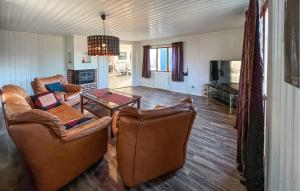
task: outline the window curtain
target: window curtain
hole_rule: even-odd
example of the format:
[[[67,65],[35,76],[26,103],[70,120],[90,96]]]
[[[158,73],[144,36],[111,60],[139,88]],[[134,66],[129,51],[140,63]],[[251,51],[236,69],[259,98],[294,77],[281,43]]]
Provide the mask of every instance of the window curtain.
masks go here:
[[[144,78],[150,78],[151,76],[150,60],[150,48],[151,48],[148,44],[147,46],[143,46],[143,61],[142,76]]]
[[[183,70],[183,42],[174,42],[176,43],[172,43],[172,79],[173,81],[177,81],[181,82],[184,81]]]
[[[260,53],[259,28],[259,7],[258,0],[250,0],[249,8],[246,14],[245,31],[242,60],[242,64],[239,87],[239,96],[236,120],[236,127],[238,131],[237,152],[237,167],[245,178],[245,182],[243,182],[246,186],[248,191],[264,191],[264,169],[263,160],[264,138],[264,121],[262,88],[263,84],[263,65]]]

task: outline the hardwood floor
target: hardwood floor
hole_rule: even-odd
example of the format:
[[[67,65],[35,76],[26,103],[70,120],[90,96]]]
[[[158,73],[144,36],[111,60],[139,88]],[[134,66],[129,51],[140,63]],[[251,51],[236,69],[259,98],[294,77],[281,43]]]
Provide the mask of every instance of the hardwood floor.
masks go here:
[[[213,100],[207,101],[205,97],[193,96],[194,104],[198,111],[197,115],[188,144],[187,159],[183,168],[177,171],[158,178],[129,190],[138,191],[146,190],[167,191],[187,191],[191,190],[200,191],[215,191],[219,190],[238,191],[246,191],[245,187],[239,183],[241,178],[235,167],[236,145],[236,131],[233,126],[236,117],[228,115],[229,111],[228,107]],[[108,152],[101,163],[92,167],[66,186],[61,190],[80,191],[78,190],[91,191],[102,191],[125,190],[117,173],[116,152],[114,146],[114,140],[109,140]],[[0,190],[33,190],[31,178],[25,166],[14,145],[5,130],[2,113],[1,115],[0,140]],[[142,87],[128,87],[130,88],[117,89],[123,92],[142,96],[141,109],[153,108],[156,104],[167,105],[171,105],[187,95],[172,92]]]

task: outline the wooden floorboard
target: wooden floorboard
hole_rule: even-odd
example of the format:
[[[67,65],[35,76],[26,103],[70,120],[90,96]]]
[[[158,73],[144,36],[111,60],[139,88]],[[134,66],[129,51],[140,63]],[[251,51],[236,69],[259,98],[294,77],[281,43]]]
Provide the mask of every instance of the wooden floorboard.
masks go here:
[[[194,104],[198,111],[188,144],[187,159],[183,168],[177,171],[155,179],[131,189],[133,191],[143,191],[147,190],[162,191],[237,191],[246,191],[245,187],[240,184],[240,176],[235,167],[236,145],[236,130],[232,127],[235,121],[235,117],[228,114],[230,109],[221,103],[198,96],[193,96]],[[103,161],[99,164],[89,169],[62,189],[68,191],[114,191],[125,190],[119,177],[117,171],[116,152],[114,144],[114,140],[109,140],[108,151]],[[33,190],[31,177],[14,145],[10,139],[5,129],[2,115],[1,113],[0,142],[0,190]],[[188,96],[184,94],[143,87],[130,87],[117,90],[127,93],[142,96],[141,107],[143,109],[153,108],[156,104],[167,105],[175,104],[178,100]]]

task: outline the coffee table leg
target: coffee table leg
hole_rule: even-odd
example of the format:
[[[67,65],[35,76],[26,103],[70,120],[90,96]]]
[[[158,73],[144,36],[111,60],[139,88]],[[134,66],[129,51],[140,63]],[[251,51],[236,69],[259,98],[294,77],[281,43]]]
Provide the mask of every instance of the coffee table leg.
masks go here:
[[[85,112],[83,110],[83,96],[80,96],[80,107],[81,113]]]
[[[140,99],[138,99],[137,102],[137,108],[140,109]]]

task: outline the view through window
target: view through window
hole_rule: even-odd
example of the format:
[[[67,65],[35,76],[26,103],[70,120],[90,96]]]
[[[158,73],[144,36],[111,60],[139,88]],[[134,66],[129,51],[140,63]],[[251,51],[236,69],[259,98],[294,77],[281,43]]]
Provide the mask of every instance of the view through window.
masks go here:
[[[151,48],[150,51],[150,67],[152,71],[155,71],[168,72],[172,71],[172,48],[170,47],[165,47],[161,48]]]

